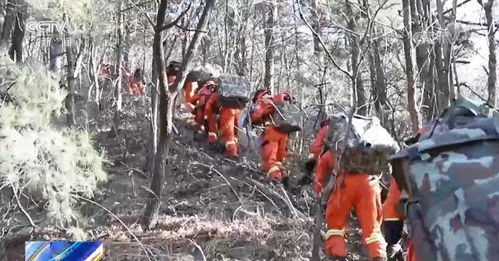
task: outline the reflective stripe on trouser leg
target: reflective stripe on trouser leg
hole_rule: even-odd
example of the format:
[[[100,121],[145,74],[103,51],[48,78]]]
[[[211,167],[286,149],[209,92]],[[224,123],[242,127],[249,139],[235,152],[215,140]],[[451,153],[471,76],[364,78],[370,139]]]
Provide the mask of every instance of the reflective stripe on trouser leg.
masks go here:
[[[281,171],[279,170],[281,169],[277,166],[272,166],[274,167],[271,167],[269,171],[267,173],[267,177],[270,177],[273,172]]]
[[[375,232],[365,239],[367,245],[368,244],[374,243],[380,241],[378,242],[383,242],[384,240],[384,239],[383,235],[379,232]]]
[[[232,140],[231,141],[227,141],[225,145],[226,148],[231,145],[236,145],[236,141]]]
[[[209,131],[208,136],[211,137],[217,138],[217,134],[214,132],[210,132]]]
[[[313,159],[315,159],[315,154],[314,153],[310,153],[308,156],[308,160]]]
[[[326,234],[325,238],[326,240],[332,236],[344,236],[345,234],[345,229],[329,229]]]

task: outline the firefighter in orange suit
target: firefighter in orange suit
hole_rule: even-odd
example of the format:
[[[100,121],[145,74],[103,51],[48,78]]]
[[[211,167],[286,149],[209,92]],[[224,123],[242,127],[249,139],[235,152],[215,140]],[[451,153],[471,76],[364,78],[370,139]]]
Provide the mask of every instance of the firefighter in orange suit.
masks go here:
[[[273,109],[271,92],[265,89],[261,89],[256,91],[252,101],[253,105],[250,111],[251,122],[256,125],[264,125],[266,121],[270,121],[269,116]]]
[[[383,223],[385,238],[388,244],[387,251],[389,257],[393,257],[402,250],[399,242],[402,236],[403,226],[404,221],[399,211],[399,206],[401,198],[402,192],[394,178],[391,178],[388,195],[383,205]],[[406,145],[416,144],[425,127],[421,127],[417,132],[416,135],[410,138],[405,141]],[[409,241],[409,250],[407,254],[407,260],[416,261],[413,243]]]
[[[176,61],[171,61],[168,66],[166,70],[168,86],[174,83],[177,77],[179,77],[181,73],[180,68],[180,63]]]
[[[386,199],[383,205],[383,226],[385,235],[385,239],[387,243],[387,255],[391,258],[401,252],[401,247],[399,243],[402,236],[403,226],[403,220],[399,212],[398,207],[400,201],[400,197],[402,193],[397,183],[394,178],[391,178],[390,183],[389,191]]]
[[[369,255],[372,260],[386,260],[386,243],[381,232],[382,212],[380,188],[377,178],[366,173],[346,173],[339,171],[338,177],[333,191],[328,200],[326,211],[326,218],[328,230],[326,234],[325,248],[328,254],[336,260],[346,260],[347,252],[345,240],[345,229],[351,208],[354,208],[362,230],[363,242],[368,248]],[[335,157],[329,149],[319,158],[314,179],[314,190],[320,196],[325,188],[329,177],[333,171],[335,163]]]
[[[200,134],[204,132],[205,112],[205,108],[208,101],[210,97],[216,90],[216,84],[214,80],[210,79],[192,96],[188,103],[195,107],[192,112],[194,115],[194,119],[195,123],[194,127],[194,131]]]
[[[385,239],[387,243],[387,253],[390,258],[395,257],[398,253],[402,254],[402,248],[399,243],[402,236],[404,221],[403,217],[400,214],[399,206],[401,198],[402,192],[394,178],[391,178],[389,190],[388,195],[383,205],[383,226],[385,235]],[[408,244],[408,248],[406,260],[409,261],[417,261],[415,254],[413,241],[409,240]]]
[[[319,131],[316,134],[313,141],[310,146],[309,150],[309,154],[307,160],[305,164],[306,175],[298,182],[303,185],[312,183],[312,175],[319,156],[323,154],[325,150],[325,146],[324,145],[329,133],[329,120],[325,120],[321,122]]]
[[[193,81],[192,77],[188,76],[185,81],[183,88],[184,96],[184,104],[189,111],[192,111],[195,107],[194,103],[192,102],[191,101],[195,95],[195,92],[198,87],[198,83],[197,81]]]
[[[286,102],[293,102],[292,97],[287,93],[276,94],[271,100],[262,95],[256,102],[257,106],[250,116],[253,124],[262,124],[266,126],[262,135],[262,150],[263,168],[269,178],[273,180],[280,181],[287,184],[288,175],[282,162],[287,158],[287,151],[289,136],[289,134],[281,131],[273,125],[270,116],[276,111],[275,104]]]
[[[136,69],[131,80],[130,80],[128,92],[131,95],[137,96],[141,96],[145,95],[145,85],[143,84],[142,77],[142,72],[140,69]]]
[[[214,92],[209,99],[205,108],[205,112],[208,122],[208,142],[214,144],[217,140],[217,130],[221,136],[221,141],[225,148],[225,153],[229,156],[235,157],[239,155],[239,149],[237,135],[238,134],[237,127],[238,119],[241,109],[237,108],[221,107],[218,102],[219,98],[218,92]],[[219,114],[219,118],[217,121],[217,114]]]

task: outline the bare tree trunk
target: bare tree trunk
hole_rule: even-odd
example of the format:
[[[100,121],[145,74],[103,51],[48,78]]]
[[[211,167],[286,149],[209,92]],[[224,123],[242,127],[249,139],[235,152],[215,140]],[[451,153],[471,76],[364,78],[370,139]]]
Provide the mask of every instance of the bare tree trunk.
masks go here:
[[[199,44],[199,35],[204,29],[207,19],[209,13],[214,6],[215,0],[207,0],[202,14],[200,18],[194,35],[183,59],[181,65],[182,76],[176,79],[175,83],[169,86],[167,83],[166,70],[161,34],[163,25],[165,21],[165,16],[167,5],[167,0],[161,0],[156,21],[153,45],[153,56],[157,57],[154,65],[159,81],[159,135],[158,150],[155,156],[154,171],[151,182],[151,189],[152,193],[149,195],[145,210],[142,217],[142,223],[145,228],[151,228],[157,224],[160,205],[162,186],[163,188],[163,179],[167,169],[167,159],[169,152],[171,142],[173,125],[173,117],[175,105],[175,98],[179,91],[187,74],[187,66],[194,55]]]
[[[237,74],[243,76],[247,76],[247,45],[246,36],[247,32],[248,20],[250,16],[250,13],[248,5],[248,1],[242,1],[241,14],[242,18],[238,21],[240,24],[239,32],[237,38],[236,51],[235,55],[237,62]]]
[[[430,44],[427,42],[420,42],[415,46],[416,50],[416,62],[419,73],[420,83],[423,90],[423,105],[422,110],[424,119],[428,121],[431,120],[434,114],[434,82],[432,70],[430,65],[431,63]],[[423,10],[424,6],[421,0],[410,0],[410,10],[412,22],[412,34],[421,36],[423,33],[422,31],[423,23],[428,21],[428,18],[424,16],[425,12]]]
[[[62,40],[59,38],[55,38],[51,40],[50,50],[49,69],[56,74],[60,74],[61,73],[62,65],[63,45]]]
[[[150,131],[150,138],[148,142],[149,146],[148,147],[148,152],[146,162],[145,169],[149,171],[150,174],[154,173],[154,162],[155,156],[157,152],[158,138],[158,114],[159,98],[158,85],[159,87],[158,79],[158,75],[155,65],[157,62],[158,57],[154,56],[152,58],[152,72],[150,93],[151,97],[151,108]],[[162,33],[159,37],[162,38]]]
[[[318,35],[313,34],[314,51],[314,55],[320,64],[321,64],[322,58],[321,53],[322,49],[321,49],[319,41],[319,37],[321,34],[321,29],[319,13],[320,10],[317,5],[318,0],[311,0],[311,9],[312,23],[312,27],[315,32],[317,32]]]
[[[12,41],[11,46],[9,50],[9,55],[11,59],[18,62],[22,62],[23,58],[22,49],[22,43],[24,38],[26,25],[25,24],[26,19],[28,15],[27,12],[27,7],[23,0],[18,0],[17,3],[18,5],[16,10],[17,10],[15,18],[15,22],[14,27],[12,34]]]
[[[4,21],[2,25],[0,37],[0,48],[7,48],[9,44],[11,37],[11,36],[16,20],[18,5],[18,0],[8,0],[5,6],[5,14]]]
[[[402,0],[403,8],[403,18],[404,26],[403,37],[405,58],[405,62],[407,81],[407,86],[408,92],[407,96],[408,102],[408,110],[410,115],[412,131],[415,132],[419,129],[420,123],[420,116],[416,104],[415,86],[416,84],[414,72],[414,65],[412,37],[412,32],[411,21],[412,21],[410,0]]]
[[[268,2],[267,11],[267,17],[265,25],[265,51],[266,49],[265,56],[265,69],[264,84],[264,88],[271,90],[272,94],[274,91],[274,81],[273,77],[274,71],[274,44],[273,38],[275,22],[274,15],[275,17],[276,7],[275,0],[273,0]]]
[[[159,81],[159,96],[157,102],[159,101],[159,117],[158,119],[160,123],[159,134],[159,140],[158,149],[154,155],[154,169],[151,182],[151,189],[153,194],[149,195],[146,207],[142,217],[142,223],[145,229],[147,229],[156,225],[158,217],[160,205],[160,200],[163,183],[163,177],[166,170],[166,156],[168,152],[168,134],[166,126],[167,92],[167,81],[166,70],[162,40],[162,32],[159,28],[164,24],[167,5],[167,0],[161,0],[158,9],[155,28],[155,32],[153,42],[153,69]]]
[[[117,36],[118,40],[116,50],[117,52],[115,72],[118,76],[117,81],[115,92],[116,98],[116,107],[117,113],[120,113],[122,109],[122,97],[123,81],[122,83],[123,75],[123,19],[123,12],[120,11],[123,9],[123,1],[120,1],[118,7]],[[117,126],[119,125],[114,125]]]
[[[450,45],[449,41],[452,40],[446,36],[448,35],[443,35],[437,38],[434,46],[435,60],[435,64],[438,78],[438,82],[436,90],[438,108],[437,115],[445,108],[449,106],[451,90],[451,87],[449,79],[449,72],[450,72],[447,59],[449,58],[450,54],[447,53],[450,49]],[[439,22],[434,32],[442,34],[446,32],[446,26],[443,15],[443,5],[442,0],[436,0],[437,7],[438,17]]]
[[[483,9],[484,7],[487,22],[488,34],[489,55],[488,70],[489,68],[488,83],[488,96],[487,100],[490,105],[495,106],[497,105],[497,65],[495,35],[496,30],[495,25],[493,10],[494,0],[488,0],[487,3],[483,4]],[[479,0],[481,4],[481,0]]]
[[[67,69],[66,73],[67,83],[67,88],[68,94],[65,101],[65,106],[68,112],[67,117],[67,124],[72,127],[76,122],[75,117],[75,105],[74,96],[75,92],[74,85],[75,81],[74,76],[74,66],[73,49],[71,44],[67,44],[66,47]],[[66,38],[71,37],[66,31]]]
[[[372,44],[372,48],[369,55],[371,79],[374,99],[374,104],[377,114],[381,121],[382,126],[388,129],[388,113],[387,115],[388,108],[387,104],[386,83],[385,75],[383,69],[383,65],[381,59],[381,55],[379,49],[379,40],[375,39]]]
[[[357,101],[358,114],[363,115],[367,115],[367,102],[362,79],[361,74],[359,70],[360,62],[360,48],[358,39],[357,35],[352,34],[350,33],[348,37],[351,56],[351,69],[352,73],[351,75],[352,87],[356,89],[357,97],[353,98]],[[361,18],[358,14],[354,14],[349,0],[346,0],[346,13],[349,18],[347,23],[347,27],[351,32],[355,32],[357,28],[357,20]]]

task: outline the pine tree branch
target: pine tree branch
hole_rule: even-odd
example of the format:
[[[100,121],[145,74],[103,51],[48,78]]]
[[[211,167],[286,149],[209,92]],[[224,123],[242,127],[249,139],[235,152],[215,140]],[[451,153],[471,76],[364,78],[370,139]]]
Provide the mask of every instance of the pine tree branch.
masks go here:
[[[31,217],[24,208],[20,202],[19,198],[16,191],[15,191],[14,187],[11,187],[15,198],[18,205],[20,209],[26,217],[30,223],[32,227],[36,227],[36,225]]]

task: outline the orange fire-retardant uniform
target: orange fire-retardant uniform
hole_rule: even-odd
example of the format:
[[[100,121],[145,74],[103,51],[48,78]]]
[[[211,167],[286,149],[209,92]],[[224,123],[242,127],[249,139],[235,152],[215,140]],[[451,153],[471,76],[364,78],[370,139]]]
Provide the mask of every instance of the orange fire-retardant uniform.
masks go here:
[[[203,85],[201,89],[195,94],[190,98],[189,103],[195,106],[193,111],[195,124],[194,127],[194,131],[198,132],[202,131],[204,125],[205,117],[205,107],[209,99],[213,92],[211,85],[215,83],[213,81],[209,81]]]
[[[281,181],[285,177],[287,177],[287,173],[283,164],[283,162],[287,157],[287,150],[289,135],[286,133],[280,131],[277,127],[271,125],[266,127],[262,135],[263,140],[262,145],[263,168],[266,172],[268,177],[274,180]]]
[[[386,221],[398,221],[402,220],[401,216],[398,210],[398,206],[402,192],[394,178],[391,178],[390,183],[390,185],[388,195],[384,203],[383,204],[383,220]]]
[[[276,111],[275,110],[272,99],[271,99],[260,97],[256,102],[254,106],[254,110],[252,111],[250,115],[251,121],[253,124],[268,125],[271,123],[270,115],[274,113]]]
[[[385,233],[385,237],[389,245],[390,244],[397,244],[402,236],[403,224],[403,219],[399,212],[398,207],[402,193],[400,188],[394,178],[391,178],[389,190],[388,195],[383,205],[383,216]],[[408,249],[406,257],[406,261],[417,261],[414,247],[414,243],[409,238],[408,245]]]
[[[207,117],[208,123],[208,142],[212,143],[217,141],[217,129],[221,136],[221,140],[225,147],[225,151],[227,155],[232,156],[237,156],[239,152],[238,141],[237,137],[238,133],[237,129],[238,119],[241,109],[235,108],[222,107],[218,105],[219,97],[218,91],[209,97],[205,109],[205,113]],[[217,121],[217,114],[221,115]]]
[[[199,83],[192,81],[192,79],[187,78],[185,81],[183,90],[184,92],[184,104],[191,112],[195,107],[193,102],[191,102],[195,94],[195,90],[197,89]]]
[[[328,136],[328,134],[329,128],[327,124],[322,124],[325,126],[322,126],[315,136],[313,141],[311,145],[310,144],[309,152],[308,161],[315,160],[321,155],[325,147],[324,146],[326,140]]]
[[[335,189],[328,199],[326,211],[326,218],[328,230],[326,234],[325,248],[330,255],[338,257],[347,257],[347,251],[344,238],[346,225],[350,210],[354,207],[362,230],[363,243],[367,246],[370,258],[381,257],[386,257],[386,244],[380,229],[382,219],[382,215],[380,189],[377,179],[371,175],[364,173],[342,173],[340,172],[336,181]],[[327,180],[332,173],[335,163],[335,158],[332,152],[328,150],[319,159],[314,180],[314,191],[320,195],[327,184]]]
[[[145,86],[142,82],[142,81],[136,79],[132,79],[129,84],[129,88],[128,91],[129,95],[140,96],[146,95],[145,94]]]
[[[274,96],[272,99],[264,98],[263,95],[256,101],[256,105],[254,110],[250,115],[252,123],[257,124],[263,124],[266,126],[262,136],[262,150],[263,168],[269,178],[280,181],[287,176],[283,163],[287,156],[287,151],[289,136],[289,134],[283,132],[274,126],[272,124],[270,117],[275,111],[275,105],[284,102],[286,98],[290,95],[286,93],[282,93]]]
[[[415,245],[413,241],[411,240],[409,240],[408,244],[408,248],[406,257],[406,261],[417,261],[417,259],[415,251]]]

